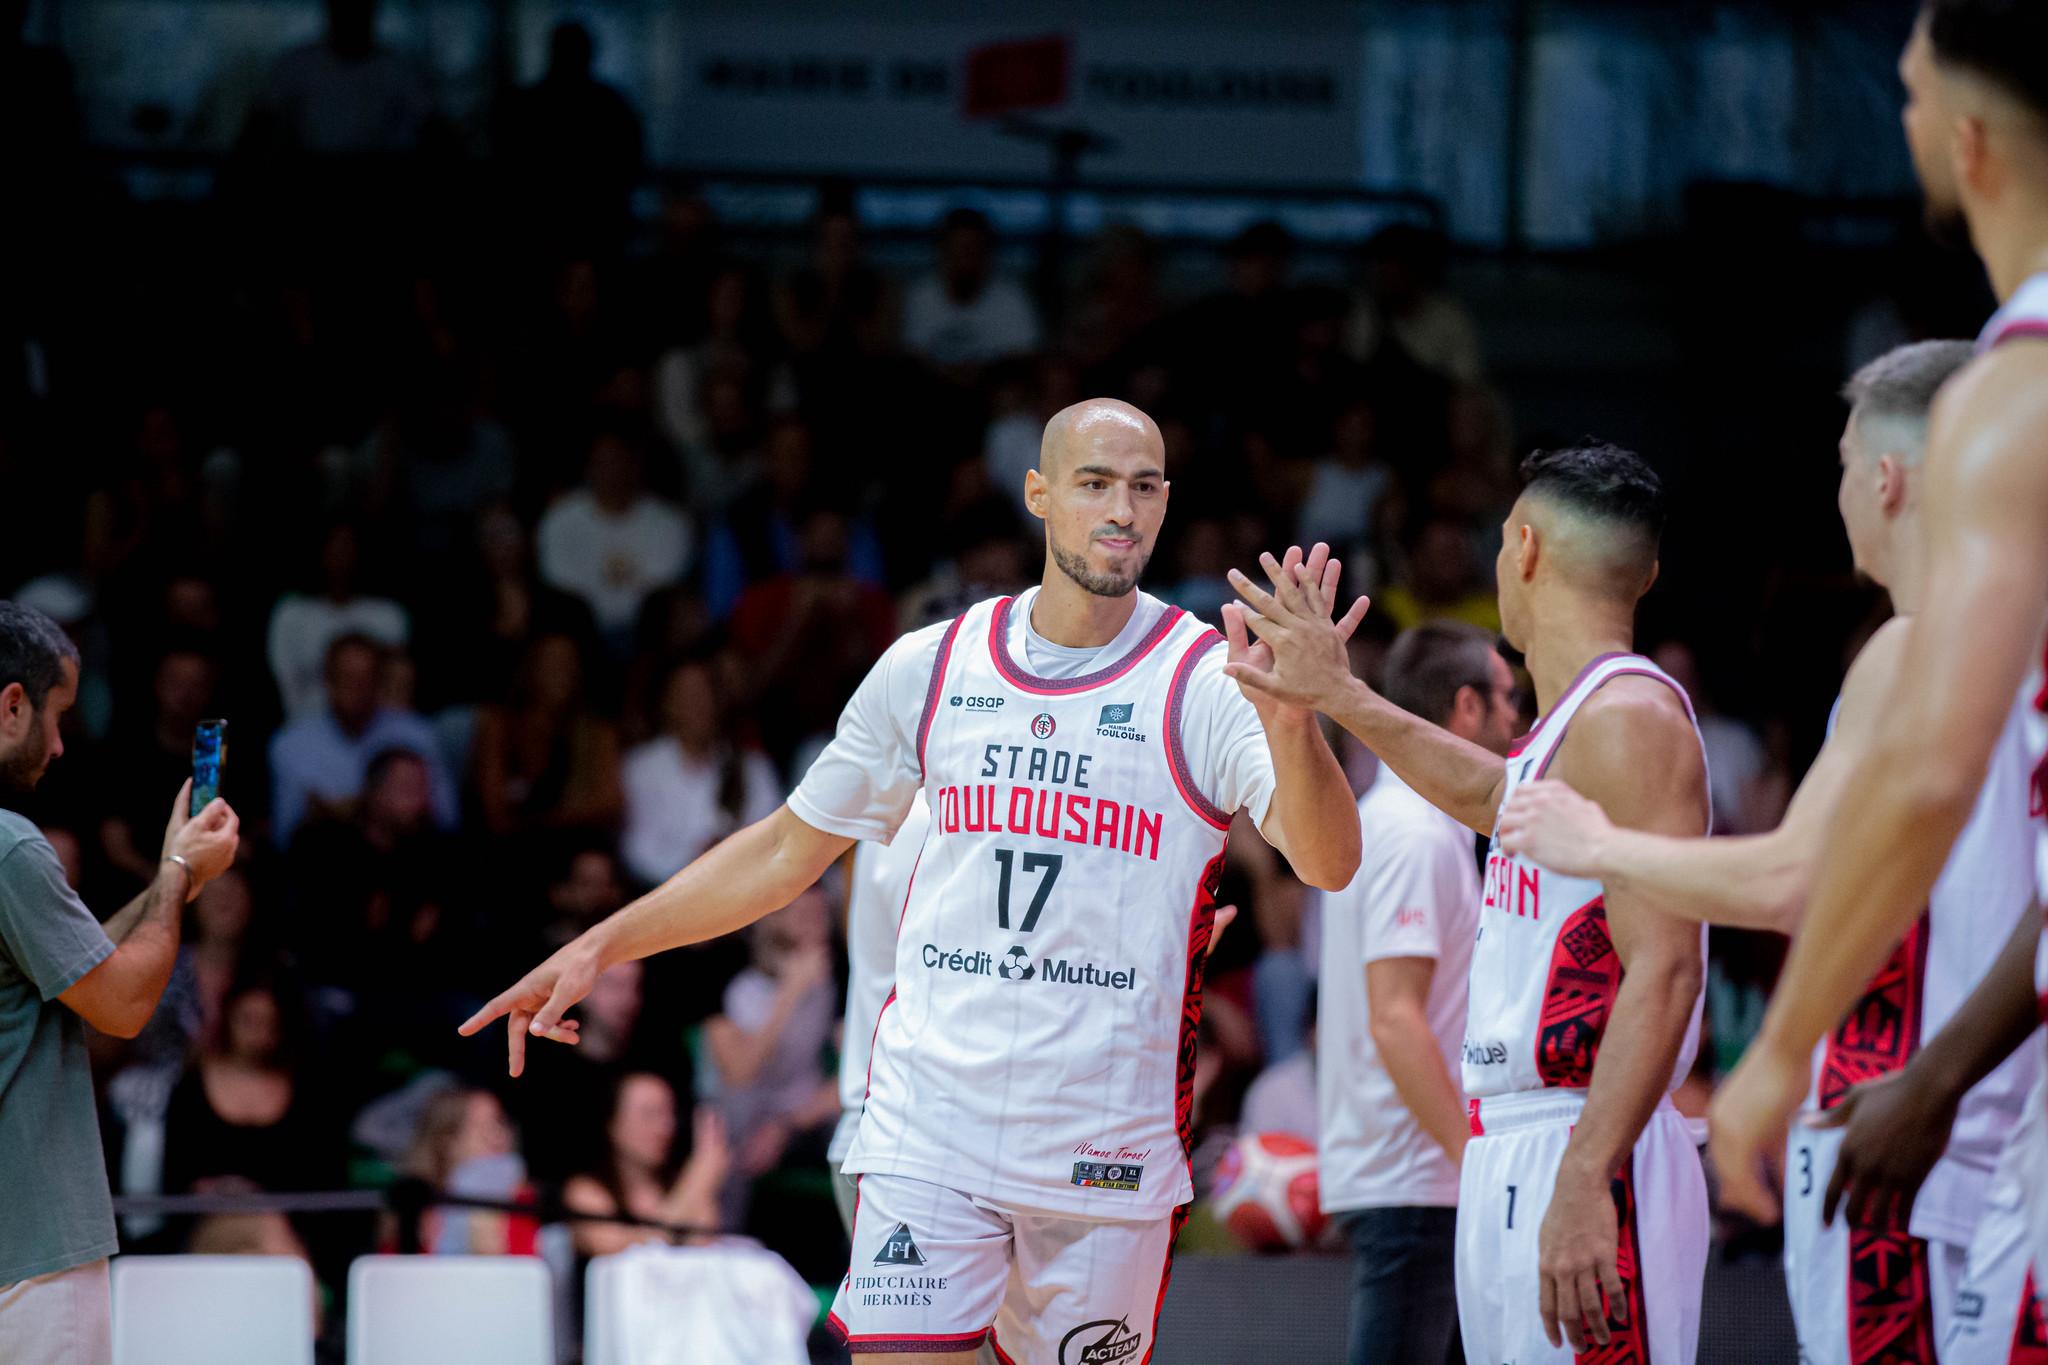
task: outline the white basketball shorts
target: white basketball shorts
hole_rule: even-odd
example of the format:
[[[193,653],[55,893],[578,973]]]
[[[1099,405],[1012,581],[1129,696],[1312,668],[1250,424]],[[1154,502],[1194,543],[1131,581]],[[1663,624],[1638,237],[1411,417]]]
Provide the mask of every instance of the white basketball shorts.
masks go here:
[[[2043,1115],[2044,1082],[2037,1082],[2019,1121],[2008,1138],[1969,1251],[1964,1275],[1941,1337],[1940,1356],[1944,1365],[2048,1365],[2048,1332],[2043,1331],[2042,1310],[2036,1294],[2034,1235],[2042,1204],[2048,1203],[2048,1190],[2038,1183],[2048,1158],[2048,1115]]]
[[[1462,1163],[1457,1229],[1456,1276],[1461,1332],[1468,1365],[1560,1365],[1575,1359],[1569,1344],[1551,1347],[1540,1317],[1539,1237],[1561,1159],[1584,1104],[1584,1091],[1553,1089],[1471,1100],[1473,1136]],[[1611,1183],[1619,1234],[1617,1270],[1629,1297],[1625,1324],[1610,1317],[1611,1344],[1587,1359],[1690,1365],[1695,1361],[1710,1227],[1706,1186],[1695,1139],[1687,1122],[1666,1100],[1652,1116],[1637,1141],[1628,1171]]]
[[[853,1353],[967,1352],[987,1341],[1003,1365],[1140,1365],[1151,1360],[1159,1310],[1164,1301],[1175,1237],[1185,1219],[1185,1206],[1164,1218],[1139,1221],[1098,1221],[1008,1209],[986,1200],[906,1177],[866,1173],[859,1180],[850,1269],[836,1297],[829,1321]]]
[[[1938,1343],[1945,1338],[1963,1274],[1968,1248],[1913,1237],[1906,1231],[1853,1225],[1840,1209],[1832,1225],[1822,1225],[1823,1200],[1843,1137],[1841,1130],[1814,1130],[1796,1122],[1788,1140],[1784,1213],[1784,1260],[1788,1292],[1799,1340],[1801,1365],[1866,1365],[1882,1361],[1936,1361]]]

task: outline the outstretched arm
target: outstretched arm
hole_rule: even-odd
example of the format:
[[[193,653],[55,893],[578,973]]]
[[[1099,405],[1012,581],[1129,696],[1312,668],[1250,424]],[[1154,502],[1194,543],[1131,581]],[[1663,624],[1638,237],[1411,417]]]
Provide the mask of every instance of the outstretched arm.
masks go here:
[[[1500,836],[1504,847],[1556,872],[1600,880],[1610,895],[1646,895],[1668,914],[1690,920],[1791,934],[1799,920],[1829,819],[1864,748],[1872,742],[1903,652],[1907,623],[1900,618],[1885,625],[1861,652],[1846,678],[1832,733],[1800,785],[1779,827],[1767,834],[1719,838],[1685,838],[1617,827],[1598,806],[1559,781],[1547,780],[1519,787],[1501,811]]]
[[[469,1037],[500,1017],[508,1017],[509,1075],[522,1074],[527,1035],[576,1043],[577,1025],[562,1015],[587,995],[601,973],[612,965],[730,933],[786,905],[818,879],[855,841],[808,826],[785,805],[767,818],[732,835],[653,890],[579,935],[462,1024],[458,1032]]]
[[[1389,703],[1351,673],[1345,643],[1369,607],[1361,597],[1339,621],[1330,619],[1336,584],[1298,575],[1266,553],[1260,559],[1273,585],[1269,593],[1233,569],[1229,579],[1250,610],[1238,609],[1272,659],[1268,668],[1255,661],[1233,660],[1226,669],[1244,687],[1277,701],[1326,714],[1356,737],[1426,799],[1477,832],[1490,833],[1505,783],[1506,769],[1503,759]]]
[[[1969,816],[1999,735],[2048,621],[2048,348],[2024,344],[1986,358],[1961,376],[1936,403],[1927,460],[1928,608],[1913,621],[1881,734],[1858,765],[1831,820],[1810,903],[1758,1037],[1711,1107],[1714,1158],[1723,1182],[1723,1202],[1768,1214],[1773,1202],[1756,1173],[1757,1154],[1777,1142],[1804,1092],[1806,1059],[1815,1043],[1834,1025],[1922,910],[1956,836]]]
[[[1584,1108],[1566,1147],[1540,1236],[1540,1310],[1553,1345],[1566,1338],[1577,1351],[1588,1337],[1605,1345],[1609,1338],[1608,1313],[1627,1303],[1617,1266],[1617,1223],[1610,1182],[1625,1169],[1641,1131],[1667,1093],[1704,978],[1699,926],[1666,913],[1653,896],[1609,890],[1605,904],[1609,931],[1625,971],[1603,1034]],[[1557,770],[1619,825],[1682,838],[1704,835],[1707,822],[1706,773],[1696,734],[1676,698],[1660,681],[1623,677],[1610,682],[1583,705],[1557,757]]]

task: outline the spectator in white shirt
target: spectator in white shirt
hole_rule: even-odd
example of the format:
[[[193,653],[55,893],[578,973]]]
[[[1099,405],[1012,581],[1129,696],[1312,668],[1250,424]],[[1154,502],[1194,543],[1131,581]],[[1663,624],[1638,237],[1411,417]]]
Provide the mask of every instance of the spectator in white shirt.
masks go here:
[[[1317,1076],[1320,1108],[1319,1173],[1322,1208],[1343,1222],[1355,1256],[1349,1365],[1429,1365],[1459,1359],[1453,1269],[1458,1170],[1469,1128],[1458,1076],[1466,1009],[1467,975],[1481,892],[1472,831],[1435,809],[1384,766],[1358,806],[1364,833],[1363,861],[1351,884],[1324,901]],[[1494,753],[1506,754],[1519,723],[1513,675],[1486,632],[1461,624],[1437,623],[1410,629],[1395,641],[1385,661],[1380,690],[1396,704]]]
[[[358,594],[359,541],[356,529],[345,521],[329,528],[321,544],[318,593],[287,593],[273,608],[268,627],[267,654],[287,719],[296,719],[317,713],[324,701],[324,674],[329,645],[344,634],[362,634],[391,649],[407,644],[410,623],[405,609],[392,599]]]
[[[1041,334],[1039,319],[1029,296],[1016,282],[994,274],[994,236],[986,216],[974,209],[957,209],[946,217],[939,242],[939,270],[913,284],[904,301],[902,341],[905,350],[938,368],[957,373],[971,371],[1003,357],[1036,350]]]
[[[661,694],[662,733],[629,751],[624,764],[625,822],[620,855],[635,879],[651,885],[664,881],[718,840],[773,813],[783,794],[772,764],[758,751],[736,744],[729,728],[727,709],[711,661],[699,659],[679,663],[668,672]]]
[[[691,524],[680,510],[645,490],[641,452],[624,432],[604,429],[592,441],[585,485],[558,498],[542,518],[537,532],[538,566],[544,581],[587,602],[602,633],[618,644],[629,638],[645,598],[656,589],[680,580],[688,566],[694,546]]]

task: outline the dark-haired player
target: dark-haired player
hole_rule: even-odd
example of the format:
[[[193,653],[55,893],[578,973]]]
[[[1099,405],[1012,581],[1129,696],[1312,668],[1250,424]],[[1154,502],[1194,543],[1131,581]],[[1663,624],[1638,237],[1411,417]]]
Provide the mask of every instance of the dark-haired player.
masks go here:
[[[1713,1148],[1725,1198],[1768,1212],[1773,1202],[1758,1176],[1758,1153],[1778,1139],[1805,1092],[1807,1057],[1915,922],[1969,812],[2024,678],[2032,763],[2048,748],[2048,691],[2042,673],[2044,627],[2048,629],[2048,5],[2038,0],[1934,0],[1923,10],[1900,67],[1909,94],[1903,122],[1934,222],[1965,225],[2003,305],[1980,338],[1980,356],[1944,390],[1933,411],[1927,460],[1927,608],[1916,616],[1882,724],[1835,810],[1808,910],[1758,1037],[1712,1106]],[[2034,1201],[2036,1255],[2048,1250],[2048,1143],[2038,1171],[2025,1183]],[[2035,772],[2033,805],[2048,799],[2048,773]]]
[[[1704,930],[1666,914],[1651,899],[1507,855],[1496,840],[1489,854],[1471,968],[1462,1071],[1472,1127],[1460,1178],[1456,1257],[1460,1325],[1469,1361],[1562,1362],[1595,1342],[1619,1359],[1689,1362],[1695,1359],[1709,1211],[1695,1140],[1667,1096],[1689,1070],[1697,1048]],[[1266,556],[1272,593],[1233,575],[1274,667],[1234,661],[1228,670],[1247,685],[1330,715],[1374,751],[1407,785],[1474,830],[1492,832],[1503,800],[1524,782],[1554,776],[1600,804],[1615,825],[1683,836],[1701,835],[1711,824],[1705,759],[1689,702],[1675,682],[1632,649],[1635,605],[1655,580],[1663,511],[1659,480],[1638,456],[1611,446],[1591,445],[1536,454],[1522,465],[1527,485],[1507,518],[1497,572],[1503,632],[1526,655],[1543,716],[1505,759],[1396,708],[1349,674],[1342,625],[1329,622],[1326,589]]]
[[[1863,1111],[1878,1077],[1900,1073],[1923,1043],[1943,1027],[1992,966],[2002,942],[2033,903],[2032,834],[2025,813],[2026,764],[2017,716],[2008,726],[1972,817],[1929,898],[1926,914],[1870,983],[1848,1018],[1813,1052],[1808,1110],[1827,1117],[1795,1126],[1787,1151],[1785,1269],[1802,1365],[1859,1365],[1880,1361],[1931,1361],[1953,1325],[1968,1250],[1981,1225],[1995,1165],[2039,1071],[2033,1057],[2017,1058],[1954,1096],[1913,1189],[1853,1199],[1839,1220],[1825,1206],[1829,1190],[1852,1178],[1867,1156],[1838,1156],[1842,1125]],[[1529,784],[1504,806],[1499,825],[1503,845],[1548,867],[1596,878],[1611,890],[1640,887],[1673,912],[1718,924],[1791,933],[1798,923],[1832,810],[1884,712],[1911,620],[1925,606],[1921,485],[1928,413],[1936,393],[1972,356],[1967,342],[1930,341],[1904,346],[1862,368],[1845,391],[1852,408],[1841,439],[1840,509],[1857,568],[1890,591],[1897,613],[1858,655],[1845,680],[1823,746],[1776,830],[1736,838],[1676,839],[1613,829],[1593,804],[1552,782]],[[1976,1290],[1984,1314],[2011,1326],[2021,1294],[2020,1278],[2010,1276]]]

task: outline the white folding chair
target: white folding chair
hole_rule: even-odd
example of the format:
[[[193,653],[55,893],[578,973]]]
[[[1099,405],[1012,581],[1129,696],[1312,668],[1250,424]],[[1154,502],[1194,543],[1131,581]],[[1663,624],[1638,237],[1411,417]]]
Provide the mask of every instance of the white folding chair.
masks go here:
[[[227,1361],[275,1362],[279,1365],[312,1365],[314,1281],[308,1264],[294,1256],[117,1256],[110,1267],[114,1365],[215,1365]]]
[[[349,1275],[348,1365],[553,1365],[554,1343],[548,1271],[539,1258],[522,1256],[365,1256],[354,1261]]]

